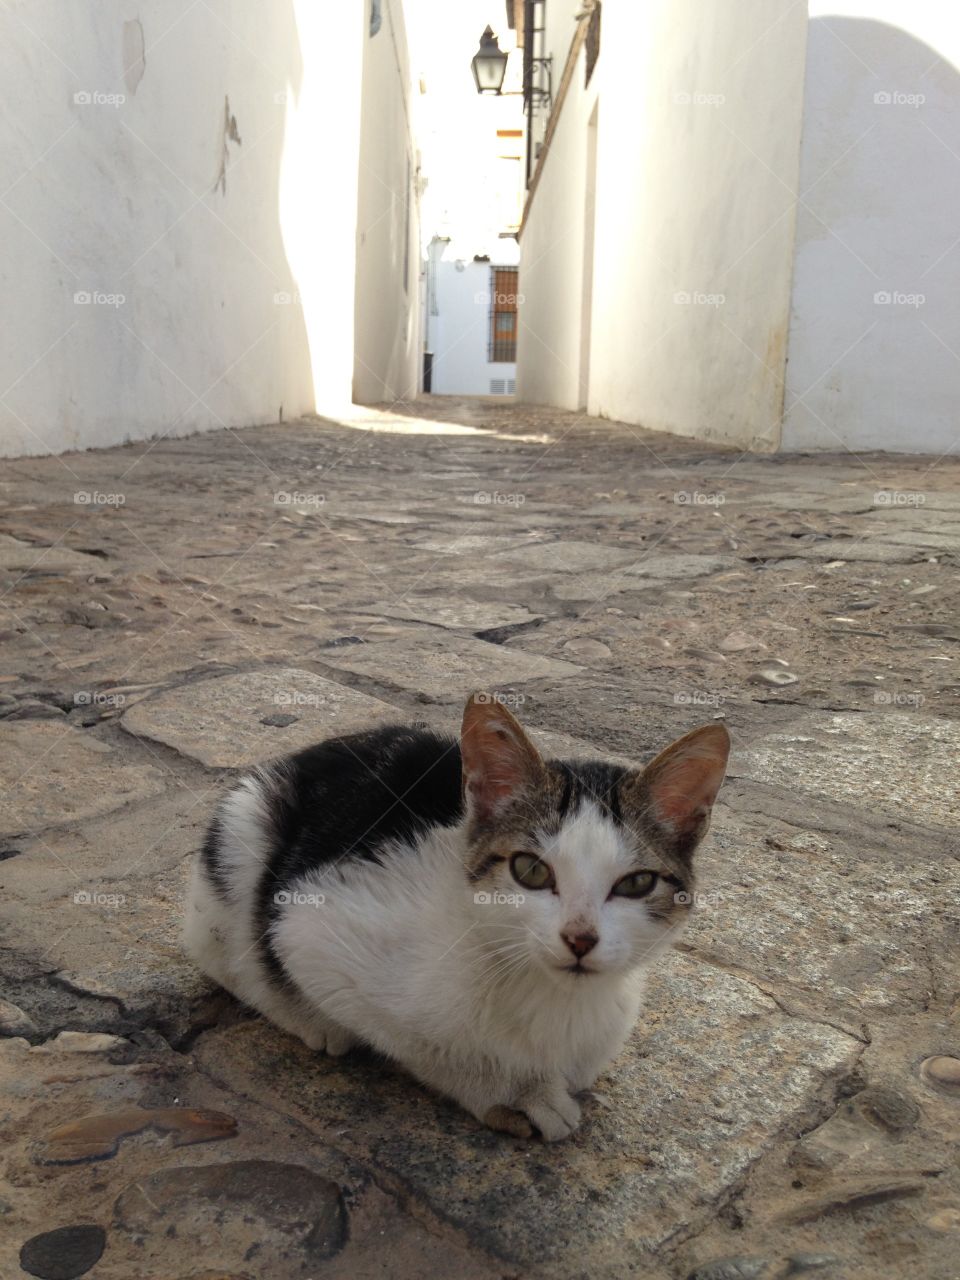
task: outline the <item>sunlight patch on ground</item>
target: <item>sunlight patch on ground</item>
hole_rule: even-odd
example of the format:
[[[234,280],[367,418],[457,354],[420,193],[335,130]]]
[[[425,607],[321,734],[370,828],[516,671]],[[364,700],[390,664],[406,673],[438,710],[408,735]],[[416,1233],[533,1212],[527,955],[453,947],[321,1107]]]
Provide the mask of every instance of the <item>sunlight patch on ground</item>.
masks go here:
[[[544,433],[517,434],[513,431],[501,431],[494,427],[480,427],[467,424],[408,416],[355,406],[354,411],[348,416],[339,416],[329,419],[349,428],[382,433],[416,435],[464,435],[505,438],[522,442],[549,444],[551,437]]]

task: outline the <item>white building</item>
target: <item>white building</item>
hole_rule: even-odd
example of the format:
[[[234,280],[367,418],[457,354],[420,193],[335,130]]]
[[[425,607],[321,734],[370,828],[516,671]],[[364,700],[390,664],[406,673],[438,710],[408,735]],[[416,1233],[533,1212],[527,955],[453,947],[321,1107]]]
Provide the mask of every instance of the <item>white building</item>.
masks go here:
[[[519,287],[517,280],[519,252],[516,240],[506,236],[485,253],[467,257],[458,256],[450,241],[436,238],[428,248],[424,333],[430,358],[429,390],[436,394],[485,395],[512,395],[515,391]]]
[[[809,0],[678,0],[526,0],[527,15],[542,32],[536,53],[550,58],[551,110],[531,182],[521,237],[518,397],[753,449],[886,449],[942,452],[954,445],[960,373],[960,156],[960,22],[940,0]]]
[[[0,9],[0,48],[9,110],[0,124],[0,152],[5,160],[0,205],[0,277],[5,323],[0,359],[0,454],[47,453],[294,417],[308,411],[338,412],[352,402],[389,400],[416,393],[419,371],[417,156],[411,134],[409,77],[401,0],[322,5],[310,0],[211,0],[201,5],[63,5],[52,0]]]
[[[422,204],[425,269],[424,310],[422,324],[425,358],[424,389],[441,394],[511,395],[515,386],[519,249],[516,239],[522,213],[525,188],[525,128],[522,87],[522,57],[515,32],[508,26],[502,0],[468,0],[438,23],[433,3],[420,3],[422,59],[421,137],[426,185]],[[502,96],[478,96],[469,65],[481,33],[487,25],[496,24],[501,49],[508,58]]]

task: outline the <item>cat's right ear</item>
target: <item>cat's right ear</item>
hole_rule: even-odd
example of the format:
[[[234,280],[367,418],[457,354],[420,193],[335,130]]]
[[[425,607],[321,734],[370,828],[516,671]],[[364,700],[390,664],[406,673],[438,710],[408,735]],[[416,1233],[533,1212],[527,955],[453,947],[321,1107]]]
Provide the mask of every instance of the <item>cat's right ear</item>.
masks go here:
[[[541,757],[515,717],[491,694],[477,692],[470,697],[464,711],[461,734],[464,800],[471,818],[482,823],[494,820],[518,795],[543,781],[545,770]]]

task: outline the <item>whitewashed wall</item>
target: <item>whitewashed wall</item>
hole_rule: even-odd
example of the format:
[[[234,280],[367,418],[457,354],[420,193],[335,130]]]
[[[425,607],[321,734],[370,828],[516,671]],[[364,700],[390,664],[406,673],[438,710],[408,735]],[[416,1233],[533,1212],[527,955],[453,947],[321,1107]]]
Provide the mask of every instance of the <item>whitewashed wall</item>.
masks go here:
[[[581,347],[583,339],[583,289],[587,188],[588,127],[602,78],[602,64],[598,63],[588,89],[584,89],[584,54],[582,50],[570,92],[562,108],[521,236],[520,291],[524,298],[519,315],[517,399],[575,409],[585,406],[587,389],[581,374]],[[553,50],[553,81],[557,89],[574,29],[573,20],[556,22],[565,44]]]
[[[354,399],[360,403],[371,404],[416,396],[420,372],[419,301],[420,260],[416,186],[417,158],[412,134],[409,103],[410,76],[401,0],[382,0],[380,29],[364,41],[358,212],[356,236],[357,277],[355,307],[356,333],[353,380]],[[337,127],[333,116],[326,128]]]
[[[429,341],[434,354],[432,392],[438,394],[491,395],[491,380],[516,379],[516,363],[489,362],[491,266],[515,266],[519,256],[515,240],[503,240],[497,247],[490,263],[478,263],[469,258],[457,258],[455,248],[437,255],[433,272],[434,288],[428,300],[428,308],[435,306],[436,314],[428,315]]]
[[[0,347],[0,454],[47,453],[292,417],[315,408],[332,413],[350,404],[353,374],[361,88],[365,55],[391,41],[389,20],[371,41],[368,2],[318,6],[313,0],[213,0],[192,7],[170,0],[139,6],[128,0],[63,5],[57,0],[13,0],[0,9],[0,41],[6,110],[0,120],[0,294],[3,300],[4,340]],[[373,330],[363,358],[388,387],[407,380],[417,357],[398,358],[396,338],[416,351],[416,259],[414,254],[409,312],[393,310],[389,327],[374,308],[362,309]],[[394,221],[367,228],[366,252],[390,277],[397,259]],[[407,88],[398,71],[368,77],[366,96],[395,114]],[[373,171],[388,163],[374,133],[364,158]],[[391,246],[385,266],[380,236]]]
[[[666,431],[758,449],[774,449],[779,441],[793,240],[805,34],[805,6],[793,0],[665,0],[630,6],[619,1],[603,8],[602,61],[607,95],[600,102],[592,354],[589,393],[590,411]]]
[[[879,448],[940,453],[956,446],[960,387],[960,22],[954,6],[932,0],[814,0],[809,31],[798,223],[783,439],[784,449]]]
[[[640,5],[611,0],[603,5],[600,56],[590,87],[585,90],[582,52],[522,236],[521,290],[525,294],[517,387],[521,398],[573,407],[666,431],[769,450],[778,444],[791,270],[805,35],[803,6],[789,0],[652,0]],[[584,271],[590,121],[597,93],[593,277]],[[567,48],[554,50],[556,84]],[[591,319],[589,339],[582,333],[587,313]],[[580,362],[588,342],[589,362]]]

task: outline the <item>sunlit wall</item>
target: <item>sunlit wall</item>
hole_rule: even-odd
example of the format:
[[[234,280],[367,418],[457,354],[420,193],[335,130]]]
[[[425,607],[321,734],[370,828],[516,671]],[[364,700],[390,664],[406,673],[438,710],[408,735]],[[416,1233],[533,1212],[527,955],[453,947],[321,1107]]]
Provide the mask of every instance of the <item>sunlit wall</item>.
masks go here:
[[[4,340],[0,347],[0,452],[9,455],[56,452],[210,428],[274,421],[314,407],[307,335],[280,225],[278,190],[288,104],[302,90],[303,66],[293,6],[288,0],[234,5],[218,0],[195,7],[160,3],[134,12],[116,0],[89,7],[39,0],[0,7],[0,35],[7,109],[0,124],[0,291],[3,299]]]

